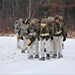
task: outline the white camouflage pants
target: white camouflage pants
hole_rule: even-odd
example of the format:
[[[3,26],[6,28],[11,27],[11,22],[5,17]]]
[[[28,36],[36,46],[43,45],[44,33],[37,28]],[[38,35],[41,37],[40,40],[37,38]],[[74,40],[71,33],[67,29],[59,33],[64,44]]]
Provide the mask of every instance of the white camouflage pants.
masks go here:
[[[34,53],[36,49],[36,41],[34,41],[28,48],[29,54],[28,52],[28,56],[34,55]]]
[[[23,36],[23,41],[24,39],[23,45],[23,49],[21,50],[25,50],[26,48],[27,42],[27,38],[26,40],[25,36]]]
[[[20,48],[20,44],[19,43],[20,39],[18,37],[18,32],[17,34],[17,48]]]
[[[39,55],[39,41],[37,39],[29,46],[28,50],[29,52],[29,56],[31,55],[35,55],[33,54],[38,55]]]
[[[37,38],[35,41],[35,49],[34,53],[35,55],[39,55],[39,42]]]
[[[47,42],[45,38],[43,41],[40,37],[39,48],[39,56],[41,57],[45,57],[45,53],[44,48],[46,48],[46,54],[50,54],[51,49],[50,48],[50,39],[47,40]]]
[[[62,44],[63,40],[62,42],[63,38],[62,36],[54,36],[54,38],[51,42],[51,51],[52,55],[57,54],[62,52]]]

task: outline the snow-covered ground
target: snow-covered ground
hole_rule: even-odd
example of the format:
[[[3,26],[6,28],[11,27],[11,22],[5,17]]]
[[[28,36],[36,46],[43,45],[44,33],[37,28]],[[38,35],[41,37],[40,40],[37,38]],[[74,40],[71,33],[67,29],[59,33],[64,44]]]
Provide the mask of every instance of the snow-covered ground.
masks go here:
[[[64,41],[65,46],[63,50],[63,55],[64,57],[60,59],[55,59],[51,58],[51,60],[41,61],[40,61],[37,59],[29,60],[27,59],[27,55],[26,53],[22,54],[20,49],[19,51],[16,46],[16,37],[0,37],[0,73],[1,75],[3,74],[7,75],[10,74],[8,75],[14,74],[12,75],[16,74],[14,75],[21,74],[60,74],[58,75],[63,74],[73,74],[75,75],[75,39],[67,39],[65,43]]]

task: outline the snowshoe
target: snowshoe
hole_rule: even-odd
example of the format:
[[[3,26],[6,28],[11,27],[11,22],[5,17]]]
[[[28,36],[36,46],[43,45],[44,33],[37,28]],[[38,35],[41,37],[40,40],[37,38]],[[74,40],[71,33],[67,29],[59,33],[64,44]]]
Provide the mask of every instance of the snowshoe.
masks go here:
[[[40,57],[37,55],[35,55],[34,58],[38,59]]]
[[[59,53],[58,56],[58,58],[63,58],[63,55]]]
[[[51,57],[53,58],[57,58],[57,54],[55,54]]]
[[[21,53],[25,53],[25,50],[22,50]]]
[[[33,55],[31,55],[27,58],[29,59],[33,59]]]
[[[45,57],[41,57],[40,59],[39,57],[39,60],[44,61],[45,59]]]

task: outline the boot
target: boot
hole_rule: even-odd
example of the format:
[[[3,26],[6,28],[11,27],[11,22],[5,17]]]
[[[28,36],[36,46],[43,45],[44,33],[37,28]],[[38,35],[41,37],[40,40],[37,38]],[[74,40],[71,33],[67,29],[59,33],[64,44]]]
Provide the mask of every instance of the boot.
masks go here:
[[[53,58],[57,58],[57,54],[55,54],[51,57]]]
[[[50,60],[48,59],[50,59],[50,54],[46,54],[46,59]]]
[[[58,58],[63,58],[63,56],[60,52],[58,55]]]
[[[46,52],[46,48],[44,48],[44,52]]]
[[[34,58],[38,59],[40,57],[37,55],[35,55]]]
[[[44,61],[45,59],[45,57],[42,57],[38,59]]]
[[[29,58],[27,59],[33,59],[33,55],[31,55],[27,57]]]
[[[25,53],[25,50],[22,50],[21,53]]]

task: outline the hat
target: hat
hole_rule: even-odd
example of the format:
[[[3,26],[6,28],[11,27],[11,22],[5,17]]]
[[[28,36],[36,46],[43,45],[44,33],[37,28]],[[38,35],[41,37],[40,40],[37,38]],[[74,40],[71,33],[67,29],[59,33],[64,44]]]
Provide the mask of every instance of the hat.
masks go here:
[[[21,18],[20,17],[19,22],[22,22],[24,20]]]
[[[59,20],[59,17],[55,17],[54,20]]]

